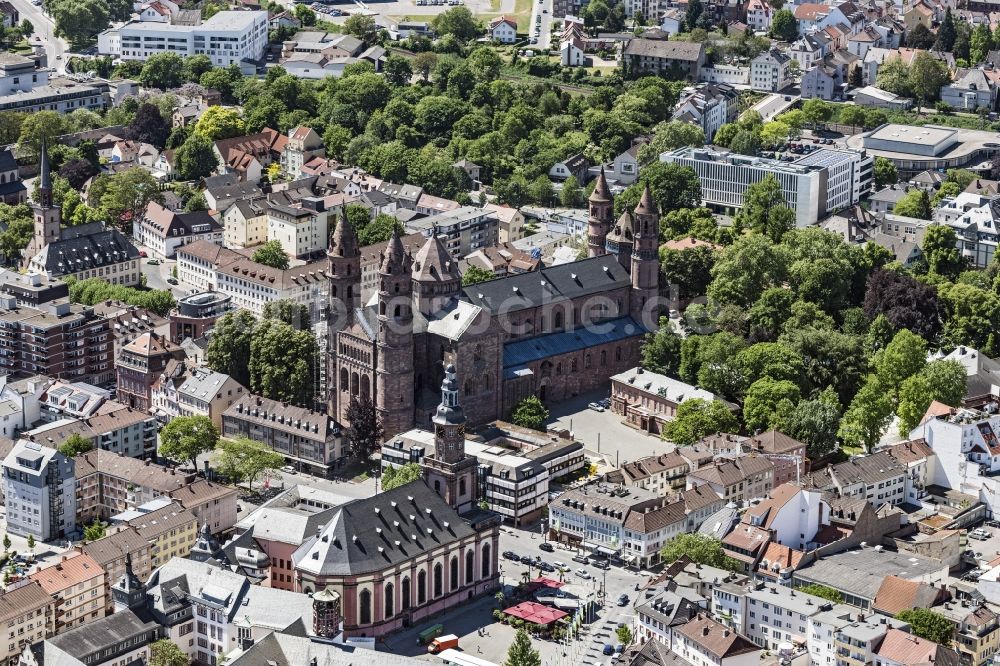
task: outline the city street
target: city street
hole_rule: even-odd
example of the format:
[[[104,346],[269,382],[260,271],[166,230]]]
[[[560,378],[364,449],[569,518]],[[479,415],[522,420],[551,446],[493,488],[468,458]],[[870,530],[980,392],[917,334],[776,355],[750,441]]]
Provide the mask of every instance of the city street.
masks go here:
[[[41,6],[35,6],[28,0],[9,0],[19,12],[21,19],[28,19],[34,28],[33,38],[39,38],[45,49],[49,67],[61,73],[65,72],[67,45],[65,41],[60,38],[56,38],[54,34],[54,22],[42,12]]]
[[[536,46],[540,49],[545,49],[549,48],[551,40],[551,30],[553,21],[551,12],[552,6],[552,0],[533,0],[532,13],[530,18],[531,22],[528,28],[529,34],[533,36],[536,26],[540,28],[540,33],[538,37],[538,42]],[[537,16],[541,16],[541,23],[537,22]]]

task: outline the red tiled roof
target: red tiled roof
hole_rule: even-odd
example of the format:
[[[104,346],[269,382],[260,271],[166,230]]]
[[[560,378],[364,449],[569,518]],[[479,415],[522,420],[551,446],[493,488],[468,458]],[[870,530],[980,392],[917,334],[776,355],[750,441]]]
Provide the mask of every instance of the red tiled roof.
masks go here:
[[[547,625],[552,623],[568,615],[566,612],[533,602],[527,601],[507,609],[503,612],[513,617],[536,624]]]

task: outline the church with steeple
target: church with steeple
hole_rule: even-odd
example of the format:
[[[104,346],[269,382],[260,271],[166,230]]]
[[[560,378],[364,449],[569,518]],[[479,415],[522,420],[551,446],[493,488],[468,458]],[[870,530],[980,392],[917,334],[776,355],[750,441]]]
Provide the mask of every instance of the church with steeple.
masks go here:
[[[414,255],[406,250],[397,234],[389,241],[379,264],[377,293],[368,303],[361,303],[361,250],[354,230],[346,219],[338,219],[328,251],[330,297],[327,360],[327,397],[330,416],[349,426],[351,405],[371,402],[387,439],[416,427],[446,434],[506,417],[526,396],[538,396],[544,403],[561,401],[605,385],[608,377],[638,365],[641,337],[658,323],[659,284],[658,241],[660,213],[647,186],[637,206],[614,219],[614,198],[602,171],[589,200],[588,257],[579,261],[463,286],[457,259],[437,236],[431,235]],[[464,473],[437,479],[458,503],[464,495],[460,491]],[[458,461],[441,459],[442,470]]]
[[[41,252],[47,245],[58,240],[60,236],[61,215],[60,208],[53,203],[53,189],[46,142],[44,137],[41,142],[39,172],[38,200],[32,204],[33,218],[33,233],[32,238],[24,253],[24,266],[28,266],[31,259]]]

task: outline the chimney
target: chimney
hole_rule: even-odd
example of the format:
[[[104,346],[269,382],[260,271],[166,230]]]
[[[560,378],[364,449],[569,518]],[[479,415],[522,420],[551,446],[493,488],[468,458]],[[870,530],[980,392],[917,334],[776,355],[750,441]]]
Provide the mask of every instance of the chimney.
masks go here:
[[[706,627],[704,627],[702,631],[702,635],[706,637],[710,634],[710,629],[707,625]]]

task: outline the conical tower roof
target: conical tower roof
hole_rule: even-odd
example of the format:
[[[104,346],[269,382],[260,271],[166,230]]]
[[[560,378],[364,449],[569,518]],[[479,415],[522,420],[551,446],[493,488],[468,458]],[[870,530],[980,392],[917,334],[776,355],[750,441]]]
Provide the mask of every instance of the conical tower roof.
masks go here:
[[[360,256],[360,251],[357,236],[352,225],[345,215],[339,218],[330,240],[330,248],[332,253],[342,257],[349,257]]]
[[[627,210],[622,213],[608,237],[611,240],[630,243],[632,242],[634,233],[633,214]]]
[[[390,240],[384,253],[380,269],[380,273],[394,273],[404,266],[405,252],[404,247],[396,229],[394,229]]]
[[[651,192],[648,183],[646,183],[639,203],[635,210],[636,215],[656,215],[658,212],[656,205],[652,198]]]
[[[611,200],[611,196],[608,184],[606,179],[604,167],[602,167],[594,188],[588,200],[595,203],[610,202]]]
[[[52,189],[51,175],[48,155],[46,138],[43,136],[41,140],[40,153],[39,176],[39,189],[43,188]]]
[[[461,276],[458,270],[457,263],[438,236],[433,236],[427,240],[414,257],[413,278],[419,281],[443,281],[460,280]]]

